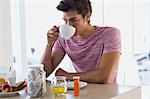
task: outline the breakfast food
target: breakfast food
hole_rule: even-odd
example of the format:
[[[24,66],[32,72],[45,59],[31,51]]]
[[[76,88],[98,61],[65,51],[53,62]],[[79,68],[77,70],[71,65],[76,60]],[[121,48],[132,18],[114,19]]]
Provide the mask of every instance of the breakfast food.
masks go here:
[[[0,86],[5,85],[3,84],[8,84],[8,82],[2,77],[0,77]]]
[[[16,91],[18,91],[23,89],[27,86],[26,85],[25,81],[21,81],[23,82],[16,83],[16,84],[12,86],[13,92]]]
[[[17,83],[13,85],[9,84],[4,78],[0,77],[0,92],[5,93],[12,92],[19,91],[25,88],[26,86],[26,85],[25,81],[22,81]]]
[[[6,78],[0,77],[0,92],[2,92],[2,86],[4,85],[9,83],[4,79]]]
[[[8,84],[4,84],[2,87],[2,92],[5,93],[12,92],[12,86]]]

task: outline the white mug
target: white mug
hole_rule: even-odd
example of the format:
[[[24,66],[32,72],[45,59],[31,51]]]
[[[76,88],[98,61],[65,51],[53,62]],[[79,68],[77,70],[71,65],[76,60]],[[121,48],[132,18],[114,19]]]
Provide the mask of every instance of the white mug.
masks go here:
[[[59,30],[59,35],[65,39],[66,39],[66,40],[70,38],[75,34],[76,28],[70,25],[64,24],[65,25],[60,25]]]

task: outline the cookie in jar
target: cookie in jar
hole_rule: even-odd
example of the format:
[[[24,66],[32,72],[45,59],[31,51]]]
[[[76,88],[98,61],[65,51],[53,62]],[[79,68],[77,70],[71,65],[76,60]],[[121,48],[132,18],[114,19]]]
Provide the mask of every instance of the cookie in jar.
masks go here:
[[[29,65],[28,71],[26,77],[27,88],[26,89],[27,94],[31,97],[36,97],[43,96],[45,94],[46,90],[46,74],[44,70],[43,69],[43,65],[41,64],[37,64],[35,65]]]

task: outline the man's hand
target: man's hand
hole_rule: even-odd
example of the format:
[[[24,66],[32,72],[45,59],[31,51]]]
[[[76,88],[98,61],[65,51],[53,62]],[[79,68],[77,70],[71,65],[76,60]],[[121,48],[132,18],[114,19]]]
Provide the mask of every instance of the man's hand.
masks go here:
[[[65,76],[66,78],[66,80],[73,80],[73,76],[77,75],[75,74],[77,73],[73,74],[75,73],[69,73],[60,68],[56,71],[55,75],[58,76]]]
[[[48,31],[47,36],[48,45],[53,46],[55,41],[57,40],[59,36],[58,31],[59,33],[58,27],[54,26]]]

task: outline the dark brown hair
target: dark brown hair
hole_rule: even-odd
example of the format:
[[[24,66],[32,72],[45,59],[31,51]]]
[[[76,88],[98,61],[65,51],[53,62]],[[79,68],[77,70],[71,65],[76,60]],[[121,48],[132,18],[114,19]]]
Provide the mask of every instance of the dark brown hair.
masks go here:
[[[89,0],[62,0],[56,8],[61,11],[66,12],[70,10],[76,11],[79,13],[77,14],[81,14],[84,18],[85,17],[87,13],[91,12],[92,14],[92,10],[91,3]]]

